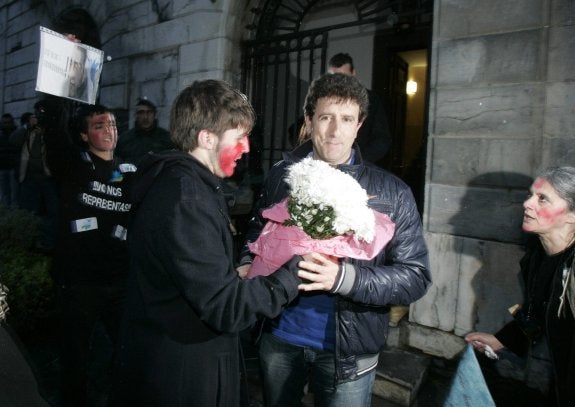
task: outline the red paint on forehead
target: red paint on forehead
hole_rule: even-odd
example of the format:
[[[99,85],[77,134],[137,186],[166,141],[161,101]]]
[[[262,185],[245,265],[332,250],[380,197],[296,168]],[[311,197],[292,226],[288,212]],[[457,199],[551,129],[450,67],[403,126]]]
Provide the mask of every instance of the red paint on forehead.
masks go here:
[[[534,181],[533,186],[536,188],[542,188],[547,182],[547,180],[543,178],[538,178]]]

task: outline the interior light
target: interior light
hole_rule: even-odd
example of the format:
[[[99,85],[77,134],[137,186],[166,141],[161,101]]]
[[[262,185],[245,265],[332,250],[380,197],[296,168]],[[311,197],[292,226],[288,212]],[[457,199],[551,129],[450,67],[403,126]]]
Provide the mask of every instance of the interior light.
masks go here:
[[[417,82],[410,80],[411,81],[407,81],[406,88],[406,93],[409,95],[414,95],[417,91]]]

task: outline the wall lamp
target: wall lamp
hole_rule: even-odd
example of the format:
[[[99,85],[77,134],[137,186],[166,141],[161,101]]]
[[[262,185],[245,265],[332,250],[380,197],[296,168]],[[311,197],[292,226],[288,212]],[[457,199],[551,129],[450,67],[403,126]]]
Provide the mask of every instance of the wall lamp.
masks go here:
[[[412,95],[416,94],[417,90],[417,82],[411,80],[406,82],[406,94],[408,95]]]

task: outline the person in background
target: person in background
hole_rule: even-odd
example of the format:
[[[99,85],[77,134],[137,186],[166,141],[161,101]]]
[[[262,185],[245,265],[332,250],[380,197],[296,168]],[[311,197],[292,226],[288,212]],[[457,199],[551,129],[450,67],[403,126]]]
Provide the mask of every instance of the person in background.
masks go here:
[[[150,101],[141,97],[136,104],[136,112],[135,127],[120,135],[117,151],[119,156],[131,161],[136,162],[142,159],[145,154],[149,152],[158,152],[174,148],[174,145],[170,138],[170,133],[165,129],[158,126],[156,106]]]
[[[37,122],[37,118],[35,113],[30,112],[26,112],[21,115],[20,120],[21,126],[13,132],[10,138],[10,143],[17,149],[18,155],[16,178],[18,183],[20,179],[19,174],[21,170],[20,167],[24,145],[29,141],[31,137],[31,133],[36,132],[38,128]]]
[[[527,355],[532,344],[542,336],[546,337],[552,362],[554,378],[554,395],[558,406],[575,406],[575,279],[574,275],[575,247],[575,167],[550,167],[540,173],[531,186],[529,196],[523,205],[524,211],[522,230],[533,235],[533,239],[528,243],[526,253],[520,262],[521,273],[525,284],[524,302],[514,315],[514,319],[494,335],[482,332],[471,332],[464,338],[478,351],[485,352],[487,346],[497,353],[506,348],[521,356]]]
[[[92,405],[106,399],[106,389],[101,387],[110,382],[109,373],[112,355],[105,341],[96,342],[92,340],[97,329],[102,327],[113,346],[118,334],[124,302],[129,263],[126,241],[131,205],[128,198],[130,180],[136,168],[133,164],[121,161],[114,154],[117,138],[116,120],[110,109],[100,105],[83,105],[74,113],[71,132],[64,131],[65,127],[60,121],[62,105],[59,98],[48,98],[37,103],[37,112],[40,126],[45,137],[47,163],[57,183],[59,194],[58,237],[53,256],[52,273],[57,289],[58,306],[61,320],[62,405],[78,407]],[[104,366],[104,372],[97,382],[91,380],[87,374],[90,355],[100,355],[99,364]]]
[[[11,143],[10,138],[13,133],[16,129],[16,125],[13,116],[8,113],[4,113],[1,118],[0,126],[0,204],[9,207],[17,207],[17,193],[18,189],[16,176],[18,159],[18,149]]]
[[[297,296],[301,281],[297,274],[297,263],[301,258],[295,257],[272,276],[248,280],[240,280],[234,267],[232,226],[222,188],[223,178],[232,176],[242,155],[249,151],[249,135],[255,120],[255,113],[245,96],[225,82],[217,80],[195,81],[181,92],[172,105],[170,130],[176,149],[147,155],[140,165],[134,186],[134,226],[129,237],[131,265],[126,313],[123,324],[115,377],[113,405],[130,406],[238,406],[240,402],[240,348],[239,333],[250,327],[261,316],[274,317]]]
[[[10,142],[18,148],[18,152],[24,143],[26,138],[26,134],[34,130],[38,127],[37,122],[37,118],[34,112],[24,112],[20,117],[20,122],[21,126],[14,131],[10,137]]]
[[[45,119],[42,126],[28,126],[32,128],[27,133],[28,138],[24,141],[16,141],[17,145],[21,143],[18,179],[20,183],[19,194],[19,205],[23,208],[38,213],[43,217],[44,223],[42,236],[36,247],[41,251],[49,253],[53,250],[56,237],[58,205],[57,186],[50,174],[50,169],[46,162],[45,129],[49,128],[53,133],[58,133],[64,140],[70,140],[70,119],[74,111],[80,104],[75,101],[46,94],[34,105],[36,120]],[[78,8],[57,18],[51,28],[55,31],[62,34],[69,40],[75,43],[83,43],[96,48],[101,48],[97,30],[91,30],[82,23],[82,10]],[[74,68],[78,64],[69,64],[67,68]],[[67,75],[76,75],[71,71],[67,71]],[[39,114],[39,105],[43,111]],[[61,127],[56,130],[56,126]]]
[[[47,164],[46,155],[45,136],[43,130],[37,124],[37,113],[23,113],[21,120],[27,123],[12,135],[11,142],[19,148],[19,165],[18,176],[19,188],[18,192],[20,208],[27,210],[39,216],[43,221],[42,234],[36,248],[43,251],[50,252],[54,247],[56,236],[56,227],[58,206],[57,187]],[[39,102],[33,106],[37,112]]]
[[[259,353],[264,385],[265,406],[299,406],[310,369],[312,375],[311,388],[316,406],[370,406],[372,389],[380,350],[386,345],[390,304],[410,304],[424,295],[431,282],[426,244],[418,211],[409,187],[394,175],[364,160],[355,142],[367,112],[368,96],[365,89],[354,76],[335,73],[324,75],[312,82],[304,103],[305,129],[308,141],[283,157],[269,172],[246,235],[247,241],[241,254],[239,272],[240,276],[246,275],[253,257],[246,244],[256,240],[265,224],[260,211],[286,198],[289,192],[285,179],[287,168],[307,157],[322,160],[355,178],[370,197],[368,207],[385,214],[395,223],[395,234],[385,248],[370,261],[350,258],[337,259],[317,253],[307,254],[299,264],[300,276],[309,282],[309,287],[320,291],[303,293],[284,310],[278,318],[267,320],[259,345]]]
[[[369,106],[367,114],[359,131],[356,141],[362,153],[364,159],[379,165],[383,165],[382,161],[391,147],[392,142],[392,138],[389,127],[387,116],[380,98],[374,91],[367,89],[369,100]],[[352,57],[346,53],[338,53],[331,57],[328,63],[328,73],[342,73],[348,75],[355,76],[356,72]]]

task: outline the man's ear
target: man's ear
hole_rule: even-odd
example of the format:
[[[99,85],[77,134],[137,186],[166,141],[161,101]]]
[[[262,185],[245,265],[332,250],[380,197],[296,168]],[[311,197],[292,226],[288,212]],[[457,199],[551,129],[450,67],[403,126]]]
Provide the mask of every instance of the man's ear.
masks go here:
[[[83,142],[88,143],[88,134],[86,133],[80,132],[80,135]]]
[[[306,114],[304,117],[306,129],[309,131],[307,132],[311,131],[312,126],[311,121],[312,118],[310,117]]]
[[[202,129],[198,134],[198,146],[207,149],[211,150],[212,149],[217,145],[217,136],[213,133],[206,129]]]

